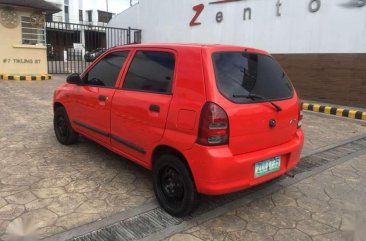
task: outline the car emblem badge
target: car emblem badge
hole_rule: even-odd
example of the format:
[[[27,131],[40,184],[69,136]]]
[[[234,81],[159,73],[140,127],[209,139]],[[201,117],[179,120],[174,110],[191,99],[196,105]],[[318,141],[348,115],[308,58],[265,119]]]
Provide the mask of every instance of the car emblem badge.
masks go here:
[[[270,119],[269,123],[269,127],[272,128],[276,126],[276,120],[274,119]]]

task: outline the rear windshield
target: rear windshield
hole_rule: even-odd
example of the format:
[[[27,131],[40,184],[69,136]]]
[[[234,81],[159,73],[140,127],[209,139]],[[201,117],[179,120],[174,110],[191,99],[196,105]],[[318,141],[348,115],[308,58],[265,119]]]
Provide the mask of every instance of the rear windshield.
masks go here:
[[[221,93],[228,99],[234,102],[239,103],[260,102],[264,99],[248,98],[244,96],[251,95],[258,95],[270,100],[278,100],[291,98],[293,93],[291,85],[287,77],[278,64],[272,57],[265,55],[255,53],[241,52],[217,52],[212,55],[217,85]]]

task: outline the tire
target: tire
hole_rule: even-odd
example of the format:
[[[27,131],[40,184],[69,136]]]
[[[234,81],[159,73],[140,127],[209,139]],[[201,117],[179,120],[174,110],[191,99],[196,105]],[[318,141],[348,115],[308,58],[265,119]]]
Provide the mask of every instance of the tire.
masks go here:
[[[54,125],[54,131],[57,139],[60,143],[64,145],[68,145],[75,144],[78,140],[78,133],[74,131],[70,123],[68,116],[64,107],[58,107],[54,112],[54,117],[53,121]]]
[[[180,158],[174,155],[166,154],[161,156],[154,162],[153,169],[153,181],[154,191],[157,199],[162,208],[168,213],[172,215],[172,216],[181,217],[188,215],[198,206],[198,194],[195,187],[195,184],[189,170]]]

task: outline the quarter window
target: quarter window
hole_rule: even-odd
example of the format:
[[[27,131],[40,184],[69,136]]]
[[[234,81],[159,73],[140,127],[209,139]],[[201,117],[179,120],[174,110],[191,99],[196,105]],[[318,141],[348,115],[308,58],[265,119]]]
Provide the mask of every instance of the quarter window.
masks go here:
[[[124,51],[120,52],[114,52],[109,54],[99,61],[83,78],[84,84],[88,85],[92,85],[110,87],[114,87],[118,77],[120,71],[128,55],[129,51]]]
[[[171,93],[173,76],[175,63],[175,59],[174,54],[169,52],[151,51],[137,51],[133,59],[123,84],[123,89],[151,92],[160,93]]]

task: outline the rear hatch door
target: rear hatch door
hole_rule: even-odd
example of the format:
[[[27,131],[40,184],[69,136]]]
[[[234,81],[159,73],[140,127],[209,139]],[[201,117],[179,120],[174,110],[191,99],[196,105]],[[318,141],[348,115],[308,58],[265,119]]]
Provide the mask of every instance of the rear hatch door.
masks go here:
[[[220,99],[218,104],[222,106],[228,114],[230,131],[229,146],[233,154],[236,155],[260,150],[281,144],[291,140],[296,132],[297,128],[299,105],[297,96],[288,78],[279,65],[271,56],[263,54],[249,52],[231,51],[226,52],[216,52],[212,54],[217,89],[224,98]],[[276,110],[275,104],[279,106],[281,110]]]

